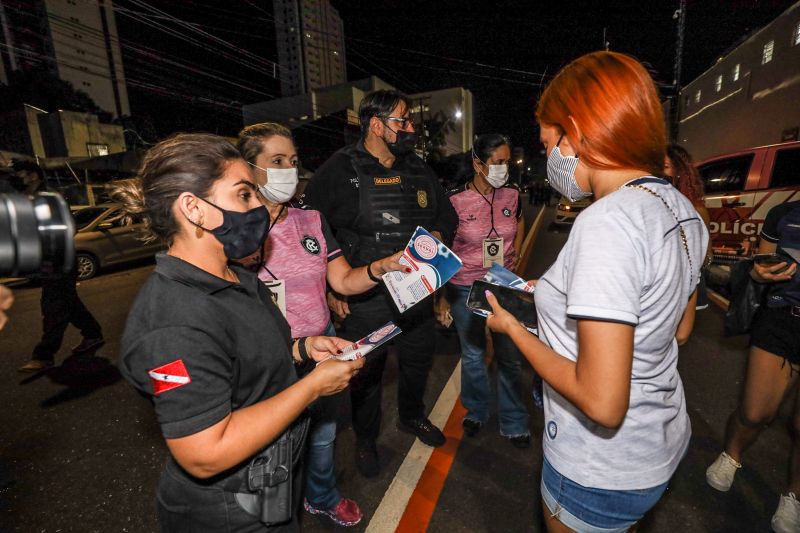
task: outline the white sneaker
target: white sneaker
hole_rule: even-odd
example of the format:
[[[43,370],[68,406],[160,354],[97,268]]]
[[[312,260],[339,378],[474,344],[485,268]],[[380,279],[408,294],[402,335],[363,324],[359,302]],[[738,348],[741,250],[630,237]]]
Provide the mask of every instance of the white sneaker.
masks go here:
[[[706,479],[708,484],[713,488],[719,491],[726,492],[729,490],[733,482],[736,471],[743,466],[723,451],[711,466],[706,470]]]
[[[795,494],[791,492],[785,495],[781,495],[778,507],[771,520],[772,529],[777,533],[795,533],[800,532],[800,503],[796,498]]]

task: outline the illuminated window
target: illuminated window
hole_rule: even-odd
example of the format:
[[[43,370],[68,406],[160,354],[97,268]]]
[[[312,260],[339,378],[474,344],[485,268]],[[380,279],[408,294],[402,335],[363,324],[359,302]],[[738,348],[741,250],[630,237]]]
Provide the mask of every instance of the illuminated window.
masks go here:
[[[87,143],[87,151],[89,156],[94,157],[101,156],[105,156],[109,154],[109,148],[107,144]]]
[[[774,39],[765,44],[763,48],[761,64],[763,65],[770,62],[773,57],[774,43]]]
[[[696,103],[699,103],[701,98],[701,90],[697,90],[695,94],[695,98],[694,98]]]
[[[722,87],[722,75],[718,75],[715,81],[715,88],[716,92],[720,92]]]
[[[740,64],[736,64],[733,69],[732,72],[732,81],[738,81],[738,80],[740,76]]]

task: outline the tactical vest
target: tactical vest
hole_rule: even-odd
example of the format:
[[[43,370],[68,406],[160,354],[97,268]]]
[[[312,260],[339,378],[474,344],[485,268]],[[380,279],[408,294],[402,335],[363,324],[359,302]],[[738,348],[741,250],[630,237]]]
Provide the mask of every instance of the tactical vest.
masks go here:
[[[406,156],[407,168],[400,172],[392,168],[386,168],[369,155],[356,149],[354,144],[345,150],[358,177],[359,211],[352,228],[340,229],[336,237],[352,267],[364,265],[403,249],[418,225],[429,229],[435,220],[438,207],[434,181],[425,162],[414,154]]]

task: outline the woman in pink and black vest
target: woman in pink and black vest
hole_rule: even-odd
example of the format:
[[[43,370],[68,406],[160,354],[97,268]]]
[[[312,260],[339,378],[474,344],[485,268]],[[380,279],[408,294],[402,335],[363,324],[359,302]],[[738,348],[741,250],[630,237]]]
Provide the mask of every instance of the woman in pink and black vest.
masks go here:
[[[252,165],[262,201],[270,213],[271,227],[261,255],[258,276],[270,289],[291,327],[291,337],[304,337],[324,333],[335,335],[326,299],[327,285],[339,295],[359,294],[375,287],[385,272],[407,268],[397,262],[400,253],[374,262],[364,267],[352,268],[343,255],[326,221],[319,211],[289,207],[298,185],[298,156],[290,131],[279,124],[263,123],[249,126],[240,132],[237,147],[246,161]],[[340,526],[353,526],[361,520],[362,514],[356,502],[341,496],[337,490],[334,468],[334,442],[336,434],[335,409],[330,400],[322,400],[313,408],[305,475],[305,509],[312,514],[323,514]]]
[[[473,282],[484,277],[493,262],[513,271],[517,263],[525,229],[517,188],[507,185],[510,148],[508,139],[499,133],[478,136],[468,157],[470,181],[447,194],[458,215],[459,221],[452,249],[463,260],[463,266],[447,284],[446,301],[440,299],[437,313],[440,318],[449,310],[459,335],[461,350],[461,400],[468,412],[462,422],[466,434],[474,437],[488,420],[490,386],[488,372],[484,359],[486,339],[485,334],[485,318],[471,312],[465,305]],[[516,447],[525,448],[531,443],[527,409],[521,395],[520,378],[522,356],[506,335],[493,334],[494,356],[497,361],[497,401],[500,433]]]

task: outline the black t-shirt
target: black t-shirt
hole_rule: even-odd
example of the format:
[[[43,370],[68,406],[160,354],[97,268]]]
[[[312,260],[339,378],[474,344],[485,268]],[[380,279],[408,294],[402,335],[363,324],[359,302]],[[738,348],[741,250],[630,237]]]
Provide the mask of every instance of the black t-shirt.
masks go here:
[[[195,434],[217,423],[233,411],[272,397],[294,383],[297,379],[290,350],[290,328],[263,285],[253,273],[233,266],[241,284],[228,282],[175,257],[162,254],[157,257],[157,268],[141,289],[129,314],[121,345],[121,372],[132,385],[151,399],[164,437],[173,439]]]
[[[341,228],[353,229],[359,212],[359,178],[346,151],[340,149],[330,157],[315,173],[305,190],[303,202],[322,213],[335,231]],[[436,197],[437,213],[432,227],[424,228],[430,231],[439,231],[446,243],[452,242],[458,222],[458,218],[450,203],[446,198],[445,192],[432,169],[424,165],[431,180]],[[409,166],[413,158],[420,159],[415,153],[396,157],[392,169],[398,172],[409,171],[418,172],[418,168]],[[358,140],[354,148],[379,163],[377,159],[364,148],[363,141]]]
[[[761,233],[761,238],[777,245],[776,251],[790,257],[797,254],[800,249],[800,200],[777,205],[768,211]],[[791,280],[772,284],[769,293],[768,305],[772,307],[779,307],[789,305],[800,305],[800,268]]]

